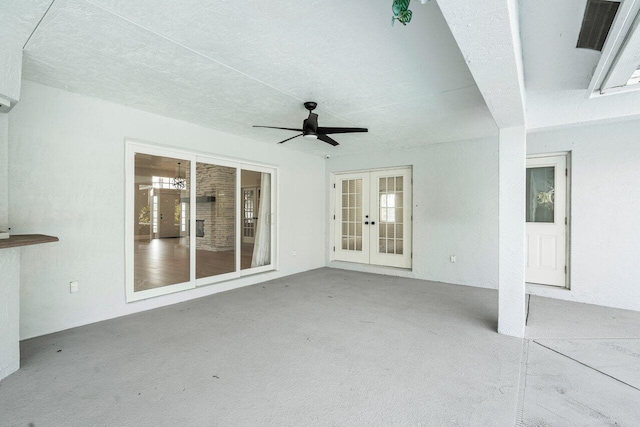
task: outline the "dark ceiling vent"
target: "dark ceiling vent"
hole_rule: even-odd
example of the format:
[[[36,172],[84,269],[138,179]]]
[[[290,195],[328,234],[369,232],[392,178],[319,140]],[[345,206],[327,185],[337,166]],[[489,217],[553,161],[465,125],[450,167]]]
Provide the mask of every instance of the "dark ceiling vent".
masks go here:
[[[588,0],[577,44],[577,48],[583,48],[601,51],[611,27],[619,7],[620,3],[616,1],[598,0]]]

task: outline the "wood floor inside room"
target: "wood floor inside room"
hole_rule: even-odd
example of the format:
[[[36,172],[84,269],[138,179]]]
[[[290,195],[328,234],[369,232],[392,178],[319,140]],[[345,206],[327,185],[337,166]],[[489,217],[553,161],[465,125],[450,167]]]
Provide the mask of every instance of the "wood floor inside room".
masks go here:
[[[134,280],[136,292],[189,281],[189,256],[188,238],[167,238],[136,241],[134,249]],[[235,251],[210,251],[197,249],[196,254],[196,278],[210,277],[235,271]],[[242,243],[240,261],[243,270],[251,267],[254,245],[250,243]]]

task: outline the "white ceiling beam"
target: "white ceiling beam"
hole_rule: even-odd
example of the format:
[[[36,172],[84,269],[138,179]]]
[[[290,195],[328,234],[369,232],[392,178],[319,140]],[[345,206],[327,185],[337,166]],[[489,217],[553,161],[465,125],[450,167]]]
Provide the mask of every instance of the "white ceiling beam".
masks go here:
[[[525,125],[525,95],[517,2],[513,0],[491,0],[480,2],[476,0],[448,0],[437,2],[461,51],[479,89],[498,127],[505,128]]]
[[[7,112],[19,98],[20,94],[22,67],[22,52],[21,48],[6,45],[0,47],[0,112]]]
[[[6,112],[17,103],[20,97],[22,79],[23,49],[25,43],[33,33],[46,13],[52,5],[54,0],[33,0],[29,1],[17,0],[2,0],[0,4],[0,49],[0,99],[0,112]]]

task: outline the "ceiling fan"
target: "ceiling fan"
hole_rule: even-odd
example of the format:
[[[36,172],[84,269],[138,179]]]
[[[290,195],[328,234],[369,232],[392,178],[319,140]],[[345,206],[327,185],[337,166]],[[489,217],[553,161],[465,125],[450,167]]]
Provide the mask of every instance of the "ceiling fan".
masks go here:
[[[303,125],[301,129],[295,128],[290,128],[266,126],[253,126],[253,127],[277,129],[301,132],[301,133],[297,135],[279,142],[277,143],[281,144],[285,142],[301,136],[312,139],[318,139],[333,146],[340,145],[337,141],[328,136],[328,134],[368,132],[368,129],[364,128],[330,127],[318,127],[318,115],[312,112],[317,106],[317,102],[305,102],[304,105],[309,112],[308,118],[303,121]]]

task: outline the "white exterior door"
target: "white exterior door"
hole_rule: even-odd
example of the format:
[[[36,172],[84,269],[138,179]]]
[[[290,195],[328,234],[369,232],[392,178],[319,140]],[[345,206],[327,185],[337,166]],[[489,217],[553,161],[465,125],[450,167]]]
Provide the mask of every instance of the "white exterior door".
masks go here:
[[[369,233],[370,219],[369,196],[369,172],[364,173],[342,174],[336,176],[336,204],[335,227],[335,260],[363,263],[369,263]]]
[[[404,268],[411,268],[411,168],[403,168],[336,175],[335,259],[338,260]]]
[[[566,287],[566,262],[567,196],[567,171],[566,156],[527,158],[526,181],[526,261],[525,278],[526,282],[562,287]]]

